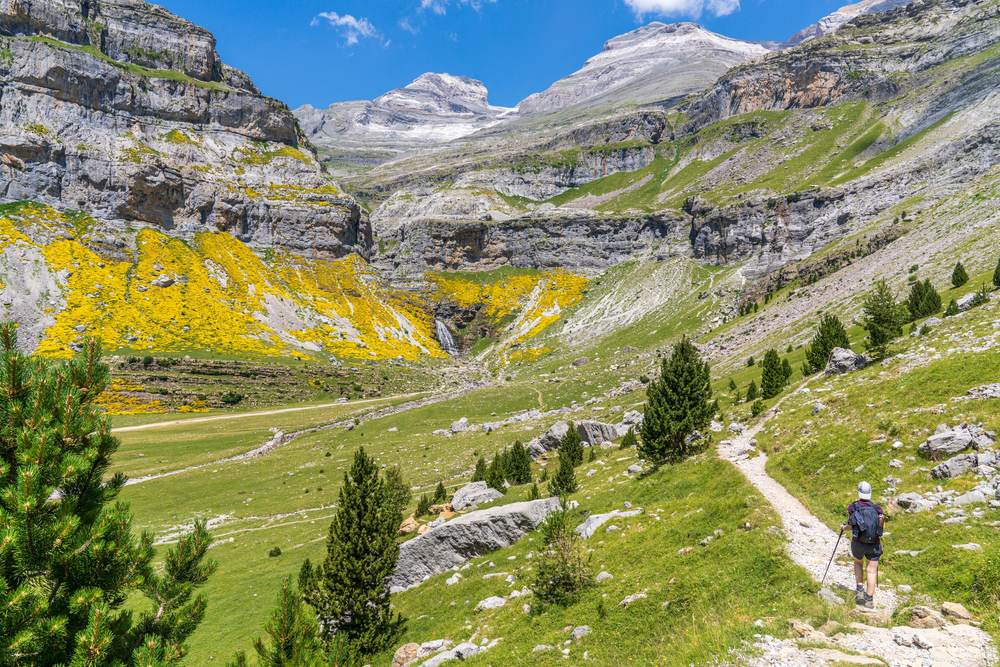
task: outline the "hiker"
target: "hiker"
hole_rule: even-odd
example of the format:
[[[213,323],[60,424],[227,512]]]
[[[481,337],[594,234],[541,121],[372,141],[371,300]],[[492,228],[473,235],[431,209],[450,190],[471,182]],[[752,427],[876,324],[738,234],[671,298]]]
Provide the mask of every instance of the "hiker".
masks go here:
[[[856,583],[856,602],[867,608],[874,608],[873,598],[877,582],[878,562],[882,552],[880,540],[884,527],[884,517],[882,508],[871,501],[872,486],[863,480],[857,487],[858,499],[847,507],[848,521],[843,524],[842,531],[851,525],[852,531],[851,553],[854,559],[854,567]],[[867,566],[863,563],[867,558]],[[865,581],[864,573],[868,573]]]

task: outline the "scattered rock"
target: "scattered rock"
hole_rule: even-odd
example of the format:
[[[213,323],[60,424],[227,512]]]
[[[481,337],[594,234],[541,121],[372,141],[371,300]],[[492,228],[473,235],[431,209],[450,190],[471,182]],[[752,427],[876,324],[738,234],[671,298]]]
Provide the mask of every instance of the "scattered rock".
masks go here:
[[[605,580],[613,579],[613,575],[612,575],[606,571],[602,571],[597,575],[596,580],[599,583]]]
[[[576,640],[580,639],[583,637],[588,635],[592,632],[590,626],[579,626],[574,628],[570,634],[570,640]]]
[[[987,399],[1000,398],[1000,383],[973,388],[967,392],[968,397],[979,399]]]
[[[639,474],[643,472],[642,467],[637,464],[632,464],[627,468],[627,472],[631,474]]]
[[[472,643],[467,642],[458,645],[454,649],[440,653],[421,664],[421,667],[435,667],[447,661],[454,660],[465,660],[478,654],[484,649]]]
[[[479,602],[475,608],[477,610],[493,609],[505,606],[507,598],[495,596],[491,596]]]
[[[930,629],[944,627],[949,623],[938,613],[932,609],[923,605],[919,605],[913,608],[910,627],[921,629]]]
[[[593,515],[589,516],[584,522],[575,528],[576,534],[585,539],[590,538],[596,531],[601,526],[613,518],[618,517],[632,517],[637,516],[643,512],[640,508],[634,510],[626,511],[614,510],[609,513]]]
[[[917,493],[912,492],[902,494],[894,500],[895,502],[908,513],[915,513],[923,511],[931,510],[935,507],[937,503],[931,500],[926,499]]]
[[[464,417],[456,421],[451,424],[450,429],[452,433],[459,433],[464,431],[469,428],[469,422],[468,418]]]
[[[963,621],[967,621],[972,620],[972,617],[968,610],[962,605],[958,603],[946,602],[942,604],[942,612],[945,616],[957,619]]]
[[[739,434],[746,430],[745,426],[737,422],[731,422],[728,427],[730,431],[736,434]]]
[[[487,482],[483,481],[469,483],[460,489],[454,494],[451,505],[454,510],[458,511],[500,498],[504,495],[497,490],[489,488]]]
[[[845,604],[844,600],[830,589],[828,588],[821,588],[818,593],[819,597],[828,605],[833,606],[837,606]]]
[[[564,421],[558,421],[533,443],[528,446],[529,452],[533,459],[547,452],[555,450],[559,447],[562,439],[568,431],[569,427],[568,423]]]
[[[820,402],[818,402],[813,405],[812,410],[812,414],[814,416],[827,409],[826,405]]]
[[[970,471],[977,466],[977,457],[972,454],[960,454],[932,468],[931,475],[936,479],[949,479],[961,475]]]
[[[560,508],[559,500],[554,497],[532,501],[508,504],[457,516],[439,527],[402,544],[395,572],[390,583],[392,592],[401,591],[420,583],[427,578],[495,550],[508,547],[538,527],[548,514]]]
[[[953,545],[953,548],[958,549],[972,551],[978,551],[983,549],[982,545],[975,543],[967,543],[963,544]]]
[[[919,446],[918,451],[923,455],[934,460],[939,460],[959,453],[973,445],[977,450],[992,447],[995,443],[993,438],[980,427],[963,424],[954,428],[950,428],[943,424],[937,428],[935,433]]]
[[[417,654],[421,645],[414,643],[402,645],[395,653],[390,667],[404,667],[418,658]]]
[[[175,281],[169,276],[165,274],[161,274],[151,281],[151,284],[156,287],[165,288],[173,285]]]
[[[865,368],[871,363],[871,359],[865,355],[859,355],[848,349],[839,347],[832,350],[824,373],[828,375],[851,372]]]
[[[585,357],[579,357],[572,362],[573,367],[579,367],[586,364],[590,362],[590,359]]]
[[[445,582],[447,586],[455,585],[461,581],[463,577],[460,573],[456,573],[448,578]]]
[[[536,646],[532,650],[532,652],[538,652],[554,650],[554,647],[549,645],[541,644]]]
[[[627,606],[640,599],[648,598],[646,592],[640,592],[626,597],[618,604],[624,608],[627,608]]]
[[[403,520],[397,532],[398,536],[404,536],[412,533],[418,530],[420,526],[413,516],[410,516]]]

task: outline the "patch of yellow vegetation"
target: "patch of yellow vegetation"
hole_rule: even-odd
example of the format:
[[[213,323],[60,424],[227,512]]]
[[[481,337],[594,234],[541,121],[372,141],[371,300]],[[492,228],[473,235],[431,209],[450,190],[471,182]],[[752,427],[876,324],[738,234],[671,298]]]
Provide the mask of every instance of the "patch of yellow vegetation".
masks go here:
[[[366,359],[445,357],[433,334],[433,318],[424,305],[408,293],[392,289],[357,255],[334,261],[307,259],[286,252],[269,251],[267,264],[239,240],[224,232],[197,234],[190,244],[148,227],[137,232],[133,261],[116,261],[100,257],[69,231],[84,229],[78,215],[68,217],[41,205],[28,205],[0,218],[0,249],[14,243],[36,246],[52,273],[63,272],[61,296],[66,305],[58,312],[47,311],[56,321],[47,330],[36,352],[47,356],[69,358],[84,335],[102,338],[106,350],[155,350],[161,353],[184,353],[194,350],[253,358],[300,354],[304,351]],[[32,241],[43,228],[51,241]]]
[[[561,270],[552,270],[543,272],[517,274],[492,283],[478,283],[459,274],[429,274],[426,278],[435,285],[434,297],[454,302],[465,308],[482,303],[480,312],[497,320],[514,315],[514,321],[506,327],[507,337],[497,351],[505,363],[527,359],[529,349],[507,354],[509,347],[527,342],[559,320],[563,311],[579,303],[589,282],[585,277]]]
[[[145,391],[145,387],[128,383],[116,377],[107,388],[98,396],[96,403],[106,414],[113,415],[158,414],[166,411],[162,403],[155,400],[144,400],[131,393]]]

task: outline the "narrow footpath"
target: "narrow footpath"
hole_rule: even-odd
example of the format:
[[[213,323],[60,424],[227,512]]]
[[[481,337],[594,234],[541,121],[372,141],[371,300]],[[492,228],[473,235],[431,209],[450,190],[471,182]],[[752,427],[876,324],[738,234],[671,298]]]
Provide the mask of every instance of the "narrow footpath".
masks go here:
[[[792,629],[810,644],[827,643],[831,648],[800,648],[795,641],[781,641],[768,636],[761,636],[755,646],[757,655],[742,656],[739,663],[753,667],[816,667],[825,665],[862,664],[896,667],[994,667],[998,664],[997,649],[989,635],[973,625],[962,623],[937,628],[873,627],[879,625],[891,625],[891,615],[902,602],[892,586],[883,586],[875,592],[875,610],[858,607],[855,613],[858,621],[848,630],[857,634],[833,633],[831,637],[802,623]],[[774,415],[783,401],[807,384],[808,380],[775,405],[758,423],[738,436],[720,443],[718,451],[720,457],[733,463],[773,506],[780,516],[787,541],[787,551],[794,562],[806,569],[817,582],[821,580],[839,536],[815,516],[796,498],[766,473],[767,455],[752,448],[752,441]],[[844,534],[824,585],[834,591],[850,591],[852,607],[855,582],[850,552],[850,534]]]

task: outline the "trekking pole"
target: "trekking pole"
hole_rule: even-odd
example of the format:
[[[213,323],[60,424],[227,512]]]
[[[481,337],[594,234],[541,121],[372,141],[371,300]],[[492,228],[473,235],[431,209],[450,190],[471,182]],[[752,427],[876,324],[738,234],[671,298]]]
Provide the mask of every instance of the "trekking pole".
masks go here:
[[[821,581],[821,585],[824,583],[833,559],[835,557],[836,551],[839,546],[839,543],[842,537],[844,530],[843,525],[837,540],[836,544]]]

